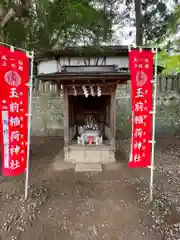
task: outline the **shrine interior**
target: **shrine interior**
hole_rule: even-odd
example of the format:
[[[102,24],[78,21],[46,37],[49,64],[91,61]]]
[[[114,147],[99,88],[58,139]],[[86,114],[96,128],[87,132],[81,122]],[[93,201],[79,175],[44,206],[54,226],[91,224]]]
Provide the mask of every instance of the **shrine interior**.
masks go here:
[[[94,136],[98,135],[99,138],[101,135],[101,143],[108,142],[109,139],[110,141],[110,95],[94,96],[89,95],[87,98],[83,95],[79,95],[75,96],[70,95],[68,96],[69,108],[69,141],[73,142],[74,143],[81,143],[77,141],[79,137],[81,137],[82,132],[86,132],[87,136]],[[97,141],[92,142],[97,145]]]

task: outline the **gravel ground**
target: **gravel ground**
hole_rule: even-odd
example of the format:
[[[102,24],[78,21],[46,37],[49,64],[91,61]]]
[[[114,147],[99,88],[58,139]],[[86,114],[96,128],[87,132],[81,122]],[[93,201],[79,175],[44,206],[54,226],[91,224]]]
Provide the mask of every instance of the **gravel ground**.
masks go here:
[[[0,177],[0,222],[1,226],[0,230],[0,239],[7,240],[47,240],[55,240],[59,239],[68,240],[98,240],[102,239],[109,240],[159,240],[163,239],[168,240],[173,240],[180,239],[180,186],[179,188],[180,166],[179,162],[180,154],[180,139],[176,138],[161,139],[157,141],[156,148],[156,159],[154,201],[150,204],[148,200],[149,194],[149,181],[150,169],[128,169],[127,164],[127,150],[129,146],[129,140],[122,141],[121,150],[117,155],[117,164],[105,166],[102,173],[83,173],[75,174],[73,170],[55,171],[52,167],[53,159],[57,154],[62,146],[62,139],[58,138],[39,138],[37,137],[32,139],[33,149],[31,160],[30,181],[29,196],[28,200],[24,202],[24,176],[20,176],[15,178],[6,178]]]

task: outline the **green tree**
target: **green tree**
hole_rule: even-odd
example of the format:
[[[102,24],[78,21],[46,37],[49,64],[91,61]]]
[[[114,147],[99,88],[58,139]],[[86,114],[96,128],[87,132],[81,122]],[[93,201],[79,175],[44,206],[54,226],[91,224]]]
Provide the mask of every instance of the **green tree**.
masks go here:
[[[13,19],[16,18],[20,18],[20,16],[23,21],[28,15],[28,9],[32,7],[32,1],[28,0],[10,1],[12,0],[1,0],[0,7],[0,40],[3,41],[4,41],[4,29],[7,23]]]
[[[1,18],[1,39],[10,44],[21,47],[38,49],[41,50],[49,48],[53,48],[60,46],[71,45],[79,41],[92,44],[106,41],[111,37],[112,19],[112,10],[107,0],[107,7],[99,8],[94,7],[93,2],[88,0],[56,0],[52,1],[48,0],[37,0],[33,1],[27,0],[18,1],[18,5],[10,4],[9,1],[4,0],[0,6],[1,12],[0,14]]]
[[[162,73],[163,74],[167,75],[170,74],[175,74],[180,72],[180,55],[178,54],[171,56],[168,55],[165,50],[163,51],[159,54],[159,64],[165,68]]]
[[[136,44],[139,45],[147,45],[153,42],[158,42],[165,38],[165,37],[167,33],[167,27],[171,21],[172,23],[173,21],[174,15],[170,12],[168,8],[167,1],[165,0],[126,0],[126,3],[129,9],[130,17],[134,15],[132,14],[134,11],[135,19],[132,17],[132,19],[133,20],[136,27]],[[175,3],[178,0],[174,0]]]
[[[167,46],[168,50],[173,51],[177,53],[180,53],[180,5],[176,7],[173,12],[173,21],[168,24],[167,29],[167,35],[169,36],[169,40]]]

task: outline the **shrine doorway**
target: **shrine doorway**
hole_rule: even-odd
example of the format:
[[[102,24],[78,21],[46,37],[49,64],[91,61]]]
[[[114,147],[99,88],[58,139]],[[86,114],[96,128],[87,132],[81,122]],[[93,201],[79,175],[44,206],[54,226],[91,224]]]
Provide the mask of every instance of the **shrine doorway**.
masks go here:
[[[64,86],[64,110],[65,118],[64,125],[65,123],[64,134],[64,143],[65,161],[73,163],[106,163],[115,161],[114,153],[115,149],[115,139],[114,135],[115,129],[115,110],[115,97],[116,85],[112,85],[109,89],[105,85],[101,85],[101,94],[89,95],[84,95],[82,89],[76,87],[77,91],[77,94],[71,91],[73,87]],[[91,88],[87,84],[87,89]],[[89,141],[90,138],[93,141]]]
[[[82,95],[79,95],[75,96],[69,96],[69,124],[69,128],[73,128],[74,125],[77,131],[73,131],[74,136],[71,136],[71,141],[76,142],[77,142],[77,138],[79,134],[80,128],[82,126],[86,125],[87,123],[87,118],[91,119],[93,122],[93,124],[97,124],[98,127],[102,135],[104,141],[108,141],[107,131],[105,130],[109,127],[110,113],[109,109],[110,107],[110,95],[94,96],[88,95],[90,96],[86,97]]]

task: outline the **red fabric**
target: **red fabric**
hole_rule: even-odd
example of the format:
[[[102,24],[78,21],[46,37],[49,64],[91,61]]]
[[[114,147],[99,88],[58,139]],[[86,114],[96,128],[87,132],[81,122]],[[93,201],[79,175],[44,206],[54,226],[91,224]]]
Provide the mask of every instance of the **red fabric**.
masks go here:
[[[28,84],[29,68],[29,59],[24,52],[14,51],[13,53],[10,49],[0,45],[0,77],[1,81],[0,98],[0,106],[1,114],[0,112],[1,132],[2,159],[2,174],[5,176],[16,176],[23,173],[25,171],[27,160],[27,146],[28,124],[28,86],[25,84]],[[6,119],[7,121],[7,126],[4,125]],[[7,117],[3,117],[5,113]]]
[[[88,137],[88,144],[92,144],[93,140],[93,137],[89,136]]]
[[[129,168],[140,167],[148,167],[151,163],[151,143],[148,142],[152,139],[152,114],[149,112],[152,111],[153,103],[153,85],[151,81],[153,80],[153,54],[151,50],[142,50],[142,51],[134,49],[130,51],[129,56],[129,63],[131,78],[132,105],[132,126],[131,149],[131,158],[129,162]]]

